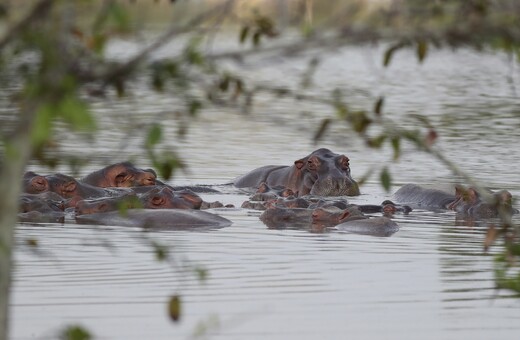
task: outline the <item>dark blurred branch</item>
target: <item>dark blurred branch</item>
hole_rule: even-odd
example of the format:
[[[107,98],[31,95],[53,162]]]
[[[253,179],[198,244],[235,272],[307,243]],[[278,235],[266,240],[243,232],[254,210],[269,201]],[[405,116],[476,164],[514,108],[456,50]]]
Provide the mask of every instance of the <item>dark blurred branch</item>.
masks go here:
[[[45,19],[48,13],[54,4],[54,0],[41,0],[34,6],[31,12],[17,23],[10,28],[9,30],[0,41],[0,50],[4,48],[11,40],[17,36],[31,24],[37,20],[41,20]]]
[[[178,35],[194,31],[194,28],[214,16],[221,15],[231,11],[234,0],[229,0],[222,4],[217,6],[201,14],[188,22],[188,23],[181,27],[176,26],[172,27],[156,40],[138,53],[138,54],[129,60],[104,74],[93,76],[96,78],[103,78],[105,83],[110,83],[116,81],[122,77],[126,76],[142,62],[147,58],[150,53],[156,50],[173,39]]]

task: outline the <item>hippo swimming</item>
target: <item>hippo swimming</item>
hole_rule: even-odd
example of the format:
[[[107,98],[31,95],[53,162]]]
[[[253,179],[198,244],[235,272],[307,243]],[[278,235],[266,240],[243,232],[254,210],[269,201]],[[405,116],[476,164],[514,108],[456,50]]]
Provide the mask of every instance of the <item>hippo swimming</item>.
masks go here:
[[[359,234],[385,237],[390,236],[399,230],[397,223],[386,217],[372,217],[368,219],[360,219],[348,220],[342,223],[335,226],[335,230],[344,231],[351,233]]]
[[[136,167],[130,162],[122,162],[110,165],[89,174],[82,179],[81,182],[98,187],[131,187],[155,185],[157,176],[154,170],[150,169],[141,169]]]
[[[105,197],[87,200],[82,200],[77,202],[75,211],[77,215],[80,215],[113,211],[121,209],[131,209],[135,208],[154,209],[199,209],[204,201],[200,197],[192,192],[187,190],[175,192],[169,187],[154,186],[145,193],[138,195],[132,192],[125,195],[110,197]]]
[[[482,218],[488,218],[497,217],[500,211],[509,214],[514,214],[519,212],[512,207],[512,195],[506,190],[494,192],[487,190],[486,194],[490,197],[489,202],[482,199],[482,195],[475,189],[471,187],[467,188],[459,185],[455,187],[455,194],[449,193],[441,190],[425,188],[414,184],[406,184],[394,193],[394,199],[399,202],[407,203],[413,207],[425,209],[443,209],[456,211],[460,216],[464,216]]]
[[[42,176],[32,172],[27,172],[23,178],[23,188],[26,193],[40,193],[49,191],[57,194],[64,198],[68,199],[66,206],[75,206],[76,202],[82,199],[93,198],[117,196],[131,192],[131,189],[123,188],[111,188],[111,189],[92,186],[78,181],[72,177],[60,173]]]
[[[357,205],[351,205],[345,209],[342,209],[332,206],[324,208],[320,207],[314,209],[298,208],[289,208],[277,206],[270,207],[260,215],[260,219],[269,229],[308,229],[314,232],[322,232],[327,228],[335,227],[338,230],[362,234],[367,234],[379,236],[388,236],[394,233],[399,229],[396,223],[385,217],[368,217],[363,214]]]
[[[355,196],[360,194],[358,185],[351,177],[349,162],[349,158],[344,155],[334,153],[328,149],[322,148],[313,152],[304,158],[294,161],[294,164],[290,166],[276,166],[270,165],[261,167],[237,178],[233,181],[233,185],[239,188],[257,188],[264,182],[270,187],[281,187],[289,189],[298,196],[310,195],[325,196],[342,196],[344,195]]]

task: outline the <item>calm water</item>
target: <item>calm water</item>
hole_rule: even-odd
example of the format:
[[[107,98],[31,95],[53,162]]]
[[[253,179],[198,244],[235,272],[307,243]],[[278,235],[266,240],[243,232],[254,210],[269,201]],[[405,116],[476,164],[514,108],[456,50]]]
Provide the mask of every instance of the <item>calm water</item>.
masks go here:
[[[520,300],[506,291],[495,291],[492,272],[494,254],[502,250],[498,244],[487,255],[481,250],[486,226],[478,224],[470,227],[456,223],[454,214],[413,211],[410,215],[395,217],[402,230],[387,239],[332,231],[316,235],[304,230],[270,230],[258,220],[259,212],[238,209],[215,211],[233,221],[232,227],[201,232],[148,232],[130,228],[66,225],[18,225],[11,332],[13,339],[51,339],[64,324],[82,324],[100,339],[185,339],[207,331],[210,339],[406,339],[515,338],[520,332]],[[255,99],[256,111],[247,116],[234,109],[207,109],[190,125],[187,139],[175,137],[181,120],[168,118],[181,106],[169,93],[156,94],[137,81],[130,89],[134,97],[99,101],[93,103],[102,131],[85,147],[85,141],[62,134],[67,140],[66,153],[90,156],[91,163],[81,169],[81,175],[107,164],[132,158],[139,167],[151,166],[139,150],[147,123],[164,119],[166,138],[160,150],[174,150],[184,159],[190,171],[178,173],[172,183],[220,184],[262,164],[289,164],[320,146],[350,156],[353,176],[359,178],[372,168],[378,173],[382,166],[389,166],[396,188],[406,182],[443,186],[458,181],[441,163],[405,144],[402,157],[396,164],[389,149],[373,151],[357,141],[352,132],[338,123],[319,145],[312,145],[311,138],[321,119],[335,114],[327,107],[264,96]],[[353,108],[369,108],[379,95],[386,95],[385,115],[405,127],[419,126],[408,114],[425,113],[439,129],[438,147],[462,169],[492,188],[508,188],[516,198],[520,197],[519,161],[520,157],[520,100],[508,79],[512,74],[518,88],[518,66],[511,67],[504,56],[466,51],[439,51],[431,54],[424,65],[418,65],[412,52],[399,52],[388,70],[381,69],[381,49],[354,46],[323,57],[310,93],[320,93],[341,87]],[[296,84],[310,56],[293,59],[260,58],[240,66],[250,78],[262,83]],[[156,262],[150,239],[169,247],[175,260],[208,268],[209,276],[205,283],[169,263]],[[378,203],[391,196],[379,187],[377,174],[362,189],[363,194],[351,200],[358,203]],[[182,320],[176,325],[167,318],[166,307],[169,296],[180,293],[184,302]],[[204,195],[205,199],[240,205],[248,196],[236,194]],[[112,45],[114,56],[131,50],[127,42]],[[28,239],[38,239],[37,253],[25,245]],[[168,55],[174,48],[161,50],[161,55]],[[44,173],[46,169],[30,167]]]

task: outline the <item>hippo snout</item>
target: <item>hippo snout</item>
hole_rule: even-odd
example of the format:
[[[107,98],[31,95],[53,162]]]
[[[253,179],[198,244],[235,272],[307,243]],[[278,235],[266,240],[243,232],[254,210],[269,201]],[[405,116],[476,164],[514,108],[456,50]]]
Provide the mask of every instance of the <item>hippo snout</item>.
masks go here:
[[[311,195],[324,196],[356,196],[360,194],[359,188],[357,183],[352,179],[347,177],[335,178],[329,176],[323,179],[318,179],[314,184],[310,192]]]

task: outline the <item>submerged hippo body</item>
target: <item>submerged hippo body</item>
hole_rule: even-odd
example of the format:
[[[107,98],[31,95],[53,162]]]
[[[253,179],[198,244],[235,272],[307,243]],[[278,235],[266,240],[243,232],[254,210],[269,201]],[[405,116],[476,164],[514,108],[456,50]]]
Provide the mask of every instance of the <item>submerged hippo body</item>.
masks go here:
[[[473,218],[491,218],[496,217],[502,212],[510,215],[519,212],[512,207],[512,195],[506,190],[494,192],[486,190],[485,194],[487,197],[486,201],[477,190],[471,187],[468,188],[458,185],[454,189],[455,194],[435,189],[428,189],[412,184],[407,184],[399,189],[394,195],[395,201],[406,203],[413,207],[424,209],[441,209],[452,210],[456,212],[458,216],[464,218],[468,217]]]
[[[425,188],[414,184],[406,184],[399,189],[394,193],[393,198],[396,202],[407,204],[413,208],[426,209],[448,209],[448,207],[456,198],[454,194],[436,189]]]
[[[42,213],[46,213],[58,211],[64,211],[65,207],[64,199],[59,195],[55,193],[51,192],[46,192],[38,194],[32,194],[22,193],[19,198],[19,213],[25,213],[33,211],[37,211]]]
[[[58,173],[56,174],[42,176],[34,173],[35,172],[28,172],[24,175],[23,184],[24,192],[29,193],[36,194],[50,191],[55,193],[64,198],[77,200],[82,199],[115,196],[121,195],[130,192],[130,190],[125,188],[115,188],[109,189],[97,187],[84,183],[78,181],[72,177]]]
[[[268,187],[282,187],[290,190],[298,196],[310,195],[325,196],[341,196],[345,195],[354,196],[360,194],[358,185],[352,178],[350,173],[349,160],[345,155],[341,155],[334,153],[327,149],[323,148],[315,151],[306,157],[295,161],[293,165],[289,166],[266,166],[258,168],[246,174],[235,179],[232,183],[239,188],[246,188],[250,187],[257,188],[264,182]]]
[[[64,223],[65,219],[65,213],[62,211],[58,211],[42,212],[35,210],[32,211],[19,213],[18,213],[17,217],[19,222],[26,223]]]
[[[197,228],[204,227],[225,227],[231,225],[231,221],[218,215],[203,211],[197,210],[171,209],[158,210],[156,209],[130,209],[123,215],[116,211],[83,215],[76,215],[76,223],[84,224],[118,226],[176,230]]]
[[[335,226],[335,229],[346,232],[366,235],[381,236],[390,236],[399,230],[399,226],[395,222],[390,219],[386,217],[370,217],[372,218],[360,219],[354,219],[348,220],[342,223]]]
[[[136,167],[130,162],[123,162],[110,165],[89,174],[80,181],[93,186],[106,188],[107,187],[132,187],[154,185],[156,184],[156,173],[151,169],[141,169]]]
[[[510,215],[518,213],[518,211],[512,207],[512,196],[510,192],[506,190],[501,190],[496,192],[486,191],[487,199],[486,201],[477,190],[471,187],[467,188],[460,186],[456,186],[456,199],[447,207],[451,210],[456,211],[459,217],[484,218],[482,219],[489,218],[498,217],[500,213]]]
[[[318,225],[322,228],[334,226],[345,221],[349,218],[366,218],[359,210],[356,206],[352,206],[345,209],[334,208],[336,207],[310,209],[304,208],[290,208],[274,205],[276,206],[271,206],[260,215],[260,220],[267,226],[272,229],[298,228],[305,228],[314,225]]]
[[[75,211],[77,215],[99,213],[124,209],[144,208],[145,209],[199,209],[203,201],[199,196],[187,190],[179,192],[175,192],[168,187],[163,187],[157,186],[142,194],[138,195],[132,192],[125,195],[113,197],[104,197],[96,199],[82,200],[77,203]]]

